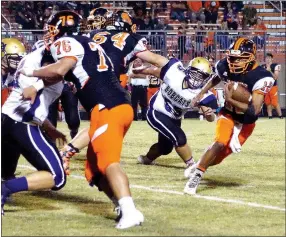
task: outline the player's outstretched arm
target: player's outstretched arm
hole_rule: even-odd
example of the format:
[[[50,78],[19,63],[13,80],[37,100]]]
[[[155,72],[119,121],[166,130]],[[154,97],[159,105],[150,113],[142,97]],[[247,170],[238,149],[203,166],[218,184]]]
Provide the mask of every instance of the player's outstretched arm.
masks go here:
[[[140,68],[136,68],[132,69],[132,73],[136,75],[141,74],[148,75],[152,75],[158,78],[160,78],[160,76],[161,68],[153,67],[142,67]]]
[[[218,75],[214,74],[213,73],[210,77],[210,78],[203,88],[201,90],[197,96],[192,100],[192,105],[195,106],[197,105],[204,95],[206,93],[212,88],[216,86],[216,85],[220,83],[221,80]]]
[[[70,143],[75,147],[79,149],[80,150],[88,146],[88,145],[90,141],[89,134],[88,135],[89,128],[85,128],[79,132],[78,133],[71,141]]]
[[[89,134],[88,135],[89,128],[86,128],[82,130],[72,139],[72,141],[60,150],[60,152],[64,165],[64,169],[66,174],[69,175],[70,173],[70,160],[76,153],[80,152],[80,150],[84,148],[88,145],[90,141]]]
[[[42,125],[42,128],[46,131],[50,138],[54,140],[54,141],[58,140],[59,147],[63,147],[66,142],[66,136],[54,127],[52,123],[47,119],[46,118]]]
[[[139,53],[138,52],[136,56],[142,60],[149,63],[161,68],[162,67],[166,65],[169,61],[167,58],[162,56],[158,54],[156,54],[148,50],[144,51],[143,51]]]
[[[62,80],[64,75],[71,69],[75,66],[77,62],[76,58],[72,57],[65,57],[54,63],[36,70],[31,70],[28,68],[22,68],[21,73],[29,77],[36,77],[43,78],[43,80],[53,80],[58,81]]]

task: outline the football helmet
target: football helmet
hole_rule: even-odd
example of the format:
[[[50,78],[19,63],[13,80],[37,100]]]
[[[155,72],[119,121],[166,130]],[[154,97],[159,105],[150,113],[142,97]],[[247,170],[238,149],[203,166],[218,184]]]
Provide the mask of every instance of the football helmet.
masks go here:
[[[120,10],[111,15],[111,16],[107,18],[105,25],[105,28],[108,30],[112,30],[123,31],[133,33],[137,32],[136,31],[136,24],[133,24],[133,20],[131,16],[128,12]]]
[[[185,71],[186,75],[187,75],[185,79],[187,81],[189,88],[194,89],[198,89],[203,87],[208,80],[209,77],[212,72],[212,69],[210,64],[208,60],[202,57],[197,57],[195,58],[189,62],[188,66]]]
[[[113,13],[104,8],[96,8],[92,10],[87,18],[87,28],[89,31],[92,30],[99,29],[103,28],[104,25],[108,16],[112,14]]]
[[[21,60],[26,54],[26,50],[24,44],[19,41],[18,39],[14,38],[3,38],[1,42],[1,54],[2,64],[1,62],[2,67],[7,68],[10,73],[14,73],[16,71],[18,64]]]
[[[239,38],[232,44],[231,44],[227,52],[226,51],[227,58],[227,62],[231,73],[238,74],[245,73],[251,70],[255,62],[256,56],[256,45],[253,41],[246,38]]]
[[[68,10],[64,10],[56,13],[51,16],[47,22],[44,29],[48,32],[43,37],[46,45],[49,46],[52,42],[65,35],[77,35],[81,34],[82,26],[82,16],[81,16],[77,13],[73,11]]]

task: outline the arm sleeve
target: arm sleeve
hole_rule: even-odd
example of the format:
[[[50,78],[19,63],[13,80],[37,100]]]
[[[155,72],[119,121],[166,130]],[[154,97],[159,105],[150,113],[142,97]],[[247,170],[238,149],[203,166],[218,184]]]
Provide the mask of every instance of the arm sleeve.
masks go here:
[[[216,110],[218,107],[217,99],[213,93],[211,92],[207,92],[209,93],[206,93],[199,103],[198,105],[200,106],[204,106],[209,107]]]

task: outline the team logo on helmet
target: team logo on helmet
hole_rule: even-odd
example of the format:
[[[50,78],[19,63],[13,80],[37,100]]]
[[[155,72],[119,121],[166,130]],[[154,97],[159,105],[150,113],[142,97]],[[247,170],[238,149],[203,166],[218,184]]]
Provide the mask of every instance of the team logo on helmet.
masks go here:
[[[126,12],[122,12],[121,17],[123,21],[124,22],[129,23],[127,24],[132,25],[132,21],[128,13]]]

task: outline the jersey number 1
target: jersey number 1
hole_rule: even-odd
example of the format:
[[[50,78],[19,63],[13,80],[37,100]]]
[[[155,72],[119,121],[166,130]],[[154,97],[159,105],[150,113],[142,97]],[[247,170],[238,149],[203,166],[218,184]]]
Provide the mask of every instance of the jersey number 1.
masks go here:
[[[97,51],[99,56],[99,64],[97,66],[97,70],[100,72],[109,70],[108,69],[108,65],[106,63],[106,58],[103,52],[103,51],[98,48],[99,46],[96,45],[96,43],[91,42],[87,43],[89,44],[91,50],[93,51]]]

